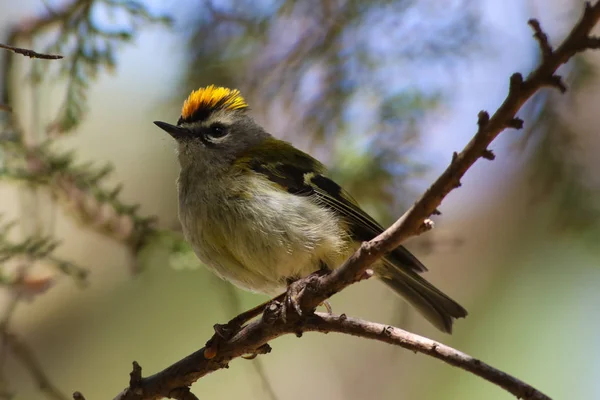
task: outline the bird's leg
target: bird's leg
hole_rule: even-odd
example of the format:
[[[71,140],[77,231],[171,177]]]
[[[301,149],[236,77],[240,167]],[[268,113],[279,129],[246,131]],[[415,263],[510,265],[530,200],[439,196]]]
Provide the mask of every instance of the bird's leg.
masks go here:
[[[323,276],[331,272],[331,270],[327,264],[321,260],[319,263],[320,267],[320,269],[315,272],[318,276]]]
[[[320,263],[321,268],[317,271],[317,275],[321,276],[325,275],[331,272],[331,270],[327,265],[327,264],[322,261]],[[324,306],[329,314],[332,314],[333,312],[331,305],[327,300],[325,300],[320,304]]]
[[[298,316],[302,316],[302,311],[299,302],[301,293],[304,289],[305,285],[304,279],[298,278],[291,278],[291,277],[287,279],[287,290],[285,294],[285,304],[282,310],[283,312],[282,316],[284,321],[287,319],[287,310],[290,306],[294,309]]]
[[[320,269],[304,278],[293,278],[291,277],[287,279],[287,284],[288,286],[285,297],[285,307],[283,307],[283,314],[282,316],[285,322],[286,316],[286,311],[288,307],[292,307],[294,309],[298,316],[302,316],[303,313],[299,302],[301,295],[307,284],[312,281],[315,277],[319,277],[327,274],[331,272],[331,269],[322,260],[320,263]],[[326,307],[329,313],[332,312],[330,304],[325,300],[322,304]]]
[[[332,314],[333,312],[331,305],[326,299],[325,301],[324,301],[320,304],[324,306],[329,314]]]

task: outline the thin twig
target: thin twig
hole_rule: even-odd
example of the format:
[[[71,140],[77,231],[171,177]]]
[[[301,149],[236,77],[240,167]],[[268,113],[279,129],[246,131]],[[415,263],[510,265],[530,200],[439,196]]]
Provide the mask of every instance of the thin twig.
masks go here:
[[[44,371],[35,357],[31,349],[13,333],[10,332],[10,323],[17,307],[20,303],[23,297],[23,293],[16,288],[22,283],[27,272],[31,265],[29,264],[22,264],[18,270],[18,277],[13,284],[14,296],[10,299],[6,310],[0,321],[0,336],[2,340],[0,347],[0,369],[4,369],[8,351],[10,350],[14,357],[22,363],[37,385],[40,390],[51,400],[66,400],[69,398],[61,393],[59,389],[52,383]]]
[[[529,19],[528,23],[534,31],[534,37],[538,42],[543,58],[551,57],[553,51],[552,47],[549,42],[547,35],[543,31],[539,22],[537,19]]]
[[[9,326],[15,311],[21,299],[21,293],[14,293],[8,303],[7,308],[0,322],[0,334],[5,335],[8,331]],[[0,345],[0,370],[4,370],[8,355],[8,345],[7,340],[2,340],[2,342]],[[16,284],[19,284],[18,280]]]
[[[460,186],[460,181],[469,168],[479,159],[485,157],[492,141],[504,130],[508,128],[520,129],[524,122],[515,116],[521,107],[539,90],[545,87],[554,87],[563,90],[564,86],[560,85],[555,72],[558,68],[576,54],[588,48],[594,48],[589,36],[590,32],[600,17],[600,1],[592,6],[587,2],[585,12],[564,41],[550,56],[542,60],[541,64],[524,79],[518,72],[511,77],[509,93],[502,104],[488,121],[486,112],[480,113],[478,131],[461,153],[455,153],[449,166],[414,205],[397,221],[388,229],[370,242],[363,243],[361,247],[343,266],[332,273],[321,278],[317,285],[322,289],[314,300],[320,302],[352,283],[374,262],[385,254],[399,246],[403,241],[419,232],[428,217],[433,215],[444,199],[451,191]]]
[[[493,383],[515,395],[518,399],[541,400],[550,398],[524,382],[477,359],[455,349],[435,341],[395,327],[348,317],[316,312],[313,318],[309,318],[304,326],[305,331],[316,331],[325,333],[332,332],[343,333],[396,345],[412,351],[428,355],[454,366],[474,374],[488,381]]]
[[[382,341],[426,354],[475,374],[501,387],[519,398],[529,400],[549,400],[550,398],[527,384],[476,359],[442,344],[396,328],[346,317],[312,313],[317,306],[342,289],[368,276],[369,266],[410,237],[419,234],[431,226],[426,221],[435,213],[443,200],[451,191],[460,186],[460,181],[468,169],[480,158],[493,158],[488,147],[501,132],[508,128],[520,129],[524,122],[515,115],[523,105],[539,90],[545,87],[553,87],[562,90],[566,89],[555,72],[563,64],[576,54],[587,49],[600,47],[600,40],[588,36],[600,17],[600,2],[596,2],[593,6],[587,3],[583,15],[560,46],[555,50],[544,49],[546,56],[541,60],[541,64],[524,79],[520,73],[511,76],[508,96],[491,118],[486,111],[479,112],[478,129],[473,138],[460,153],[454,153],[449,166],[408,212],[383,233],[365,244],[339,268],[326,275],[312,275],[302,280],[303,288],[298,300],[302,315],[295,314],[283,303],[275,301],[265,308],[262,318],[248,324],[227,341],[213,335],[206,348],[201,349],[154,375],[142,379],[135,388],[127,388],[117,396],[116,400],[129,400],[156,399],[169,396],[170,392],[178,388],[187,388],[198,379],[218,369],[226,368],[231,360],[249,354],[259,353],[274,338],[290,333],[301,335],[303,331],[339,332]],[[543,37],[541,27],[534,26],[536,33]],[[287,318],[280,318],[284,312]]]
[[[18,54],[22,54],[23,55],[31,58],[44,59],[53,60],[57,59],[61,59],[64,57],[61,55],[55,55],[51,54],[39,53],[29,49],[21,48],[7,45],[0,43],[0,48],[6,49]]]
[[[12,284],[11,292],[11,297],[8,302],[8,304],[0,321],[0,335],[3,337],[9,333],[11,322],[18,306],[23,298],[23,292],[16,288],[23,284],[26,275],[32,266],[30,262],[20,263],[17,269],[16,279]],[[0,345],[0,370],[4,371],[8,355],[8,340],[5,338]]]
[[[56,400],[68,400],[68,396],[64,395],[50,380],[46,374],[30,348],[14,334],[9,332],[4,332],[4,338],[15,357],[24,364],[28,371],[32,376],[38,387],[49,399]]]

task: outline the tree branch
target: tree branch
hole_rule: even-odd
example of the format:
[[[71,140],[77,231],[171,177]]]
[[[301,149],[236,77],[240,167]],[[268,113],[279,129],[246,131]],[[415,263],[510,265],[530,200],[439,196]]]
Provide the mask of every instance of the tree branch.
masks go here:
[[[339,268],[326,275],[314,274],[302,280],[302,288],[297,300],[300,306],[301,315],[296,314],[288,304],[274,300],[265,308],[261,318],[246,325],[228,340],[221,339],[216,335],[207,342],[207,346],[179,361],[157,374],[139,380],[134,387],[127,388],[117,396],[116,400],[158,399],[164,397],[176,397],[176,391],[183,390],[200,378],[216,370],[227,367],[232,359],[248,354],[263,354],[270,351],[268,341],[285,334],[294,333],[299,336],[305,331],[335,332],[344,333],[386,342],[431,356],[475,374],[498,385],[519,398],[531,400],[549,400],[547,396],[521,381],[450,347],[396,328],[340,316],[313,313],[314,309],[325,300],[349,285],[370,276],[369,266],[408,238],[419,234],[432,227],[428,218],[435,213],[445,197],[454,189],[460,186],[460,181],[468,169],[480,158],[494,159],[487,146],[506,128],[520,129],[524,122],[516,116],[517,111],[539,90],[547,86],[565,90],[565,86],[555,73],[558,68],[576,54],[590,48],[599,48],[600,40],[589,36],[591,30],[600,18],[600,1],[592,6],[588,1],[582,16],[562,44],[555,51],[550,47],[538,22],[530,22],[544,55],[539,66],[524,79],[518,72],[511,77],[509,92],[503,103],[491,117],[486,111],[479,112],[478,129],[475,135],[460,153],[454,153],[450,165],[413,206],[404,215],[382,234],[369,242],[363,243],[359,250]]]
[[[550,400],[550,398],[524,382],[464,353],[436,341],[390,326],[345,316],[318,312],[310,315],[302,320],[301,328],[303,332],[319,332],[323,333],[336,332],[379,341],[398,346],[416,352],[428,355],[477,375],[505,389],[520,399],[535,400]],[[137,392],[127,389],[118,395],[114,400],[135,399],[159,399],[163,397],[176,398],[174,392],[186,387],[187,382],[194,381],[215,370],[226,367],[230,360],[260,348],[265,342],[286,334],[300,334],[297,324],[289,324],[279,325],[266,323],[267,317],[249,324],[228,343],[220,349],[218,357],[211,359],[204,358],[204,348],[190,355],[157,374],[142,379],[136,386]],[[279,311],[272,307],[271,312]]]
[[[32,50],[11,46],[0,43],[0,48],[2,48],[13,52],[19,54],[32,58],[53,60],[58,59],[62,59],[63,57],[62,55],[58,55],[39,53]]]
[[[342,314],[338,316],[324,313],[315,313],[313,317],[308,319],[305,329],[324,333],[334,332],[342,333],[379,341],[402,347],[406,349],[433,357],[472,373],[508,391],[519,399],[540,400],[550,398],[522,381],[483,362],[464,353],[438,342],[403,330],[395,327],[348,317]]]

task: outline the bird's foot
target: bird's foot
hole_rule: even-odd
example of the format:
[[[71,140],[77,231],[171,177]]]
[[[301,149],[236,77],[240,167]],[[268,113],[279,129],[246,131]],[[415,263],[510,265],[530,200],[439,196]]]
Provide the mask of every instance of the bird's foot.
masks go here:
[[[287,290],[285,294],[284,305],[281,316],[284,322],[285,322],[292,312],[298,317],[303,317],[307,312],[311,313],[315,310],[303,310],[302,301],[303,294],[307,290],[314,290],[316,284],[318,286],[318,278],[324,274],[330,272],[328,270],[321,269],[303,278],[297,279],[295,280],[289,279]]]
[[[292,282],[289,282],[286,293],[282,317],[285,322],[287,317],[288,310],[293,310],[298,316],[302,316],[302,309],[300,304],[301,296],[305,288],[305,283],[304,279],[299,279]]]

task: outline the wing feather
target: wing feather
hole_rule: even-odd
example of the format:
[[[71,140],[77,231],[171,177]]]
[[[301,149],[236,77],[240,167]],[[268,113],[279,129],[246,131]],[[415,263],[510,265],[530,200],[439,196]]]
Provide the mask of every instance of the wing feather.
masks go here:
[[[270,145],[288,156],[282,159],[276,152],[272,159],[261,157],[254,157],[251,151],[240,159],[246,162],[250,169],[265,176],[272,182],[277,184],[290,193],[299,196],[309,196],[315,198],[318,202],[332,210],[347,222],[353,238],[358,241],[369,241],[384,231],[383,227],[369,215],[359,207],[358,203],[342,188],[332,180],[324,175],[325,169],[321,163],[286,142],[278,141]],[[386,257],[386,262],[418,272],[426,271],[425,266],[401,245]]]

